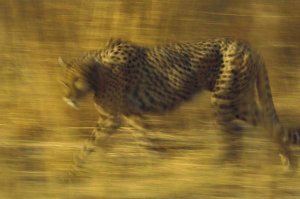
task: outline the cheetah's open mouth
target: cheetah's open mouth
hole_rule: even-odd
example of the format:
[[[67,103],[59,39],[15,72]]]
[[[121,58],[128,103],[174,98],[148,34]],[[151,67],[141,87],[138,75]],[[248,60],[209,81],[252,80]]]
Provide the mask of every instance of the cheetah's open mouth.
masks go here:
[[[78,104],[73,100],[69,98],[64,97],[63,100],[69,105],[73,108],[77,110],[79,109]]]

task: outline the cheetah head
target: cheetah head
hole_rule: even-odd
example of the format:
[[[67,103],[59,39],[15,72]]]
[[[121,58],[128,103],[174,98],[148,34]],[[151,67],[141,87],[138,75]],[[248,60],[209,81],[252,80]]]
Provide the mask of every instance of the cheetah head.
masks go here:
[[[64,68],[64,71],[62,83],[64,86],[64,95],[63,99],[67,104],[76,109],[78,109],[78,101],[88,93],[91,91],[91,87],[85,74],[85,73],[80,70],[80,67],[76,61],[73,61],[69,63],[66,63],[60,56],[58,59],[59,64]]]

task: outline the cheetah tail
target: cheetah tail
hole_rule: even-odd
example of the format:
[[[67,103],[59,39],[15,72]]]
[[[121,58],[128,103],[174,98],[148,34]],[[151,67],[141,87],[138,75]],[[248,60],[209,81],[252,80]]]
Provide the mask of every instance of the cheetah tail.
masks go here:
[[[269,83],[269,79],[266,67],[261,57],[259,57],[257,63],[258,71],[256,84],[257,86],[258,97],[261,109],[262,115],[262,123],[268,131],[270,131],[275,139],[279,139],[284,143],[295,144],[300,145],[300,129],[287,129],[283,127],[279,119],[274,105],[272,96],[271,92],[271,88]]]

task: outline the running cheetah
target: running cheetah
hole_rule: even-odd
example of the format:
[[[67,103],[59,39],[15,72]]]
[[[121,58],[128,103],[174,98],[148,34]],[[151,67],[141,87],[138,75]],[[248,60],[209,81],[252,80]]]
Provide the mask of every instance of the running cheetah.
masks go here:
[[[264,126],[274,140],[278,143],[280,152],[286,164],[291,164],[291,156],[288,148],[289,144],[300,144],[300,135],[299,131],[288,130],[281,125],[274,106],[266,68],[261,56],[245,42],[226,38],[221,38],[192,43],[175,43],[154,47],[145,47],[120,39],[111,39],[104,48],[88,52],[82,57],[74,59],[68,63],[59,58],[59,63],[66,68],[63,81],[67,90],[64,99],[71,106],[77,108],[79,100],[89,92],[93,92],[95,103],[100,115],[100,119],[97,127],[90,139],[90,143],[96,142],[98,131],[111,133],[115,130],[125,121],[132,121],[126,118],[133,116],[139,117],[145,114],[157,114],[175,109],[182,103],[187,101],[197,93],[206,90],[211,92],[211,103],[214,108],[217,122],[225,132],[231,132],[237,130],[235,120],[241,120],[250,124]],[[84,148],[82,157],[92,151],[92,146]]]

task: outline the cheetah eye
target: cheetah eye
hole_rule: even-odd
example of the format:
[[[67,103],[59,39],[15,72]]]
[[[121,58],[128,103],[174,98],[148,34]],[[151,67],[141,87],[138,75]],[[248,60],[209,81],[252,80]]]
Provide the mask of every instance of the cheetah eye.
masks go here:
[[[79,78],[74,82],[74,84],[75,88],[79,90],[85,90],[89,89],[89,87],[88,82],[83,79]]]

